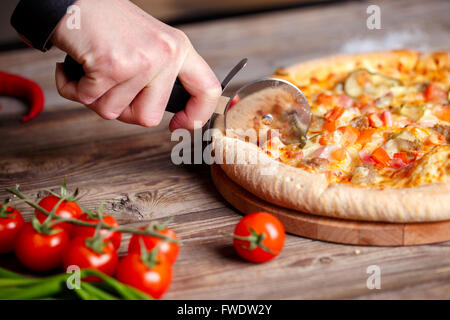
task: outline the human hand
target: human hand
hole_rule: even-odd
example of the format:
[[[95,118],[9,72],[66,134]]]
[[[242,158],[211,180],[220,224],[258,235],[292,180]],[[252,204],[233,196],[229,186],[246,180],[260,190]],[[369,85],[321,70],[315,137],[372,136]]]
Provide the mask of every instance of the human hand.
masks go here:
[[[127,0],[79,0],[75,4],[80,7],[81,21],[81,29],[68,29],[67,24],[68,15],[61,20],[51,38],[52,43],[67,53],[83,66],[85,74],[79,81],[69,81],[63,70],[63,64],[57,64],[56,75],[56,84],[59,94],[68,99],[83,103],[106,119],[116,119],[129,123],[150,127],[158,125],[162,118],[174,83],[177,77],[192,96],[185,109],[175,114],[170,123],[170,129],[184,128],[194,129],[194,121],[206,122],[214,110],[221,93],[220,84],[213,72],[193,47],[184,33],[161,22],[149,15]]]

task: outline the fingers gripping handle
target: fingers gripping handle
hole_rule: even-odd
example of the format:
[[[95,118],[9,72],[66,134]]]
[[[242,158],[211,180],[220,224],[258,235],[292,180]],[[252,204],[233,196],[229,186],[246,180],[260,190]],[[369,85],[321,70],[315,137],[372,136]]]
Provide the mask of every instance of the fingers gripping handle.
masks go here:
[[[178,77],[175,82],[167,105],[165,110],[169,112],[176,113],[184,109],[187,103],[191,96],[188,92],[183,86]],[[71,57],[67,54],[64,61],[64,72],[70,81],[78,81],[83,77],[85,73],[83,69],[82,65],[77,62]],[[238,72],[246,65],[247,59],[245,58],[238,63],[230,72],[225,78],[222,84],[222,91],[226,87],[228,83],[234,76]]]
[[[172,91],[168,102],[165,110],[172,113],[176,113],[184,109],[191,96],[181,83],[181,81],[177,78],[172,89]]]
[[[165,110],[170,112],[175,113],[184,109],[187,103],[191,96],[186,90],[178,79],[175,81],[169,100]],[[64,62],[64,72],[70,81],[78,81],[85,75],[82,65],[77,62],[70,56],[66,55]]]

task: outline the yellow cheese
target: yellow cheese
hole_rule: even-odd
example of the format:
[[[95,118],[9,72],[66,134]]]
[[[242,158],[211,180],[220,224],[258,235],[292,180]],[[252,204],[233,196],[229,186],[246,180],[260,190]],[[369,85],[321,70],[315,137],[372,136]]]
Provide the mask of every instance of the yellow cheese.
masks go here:
[[[422,158],[416,162],[415,166],[411,171],[410,176],[406,184],[406,185],[411,187],[424,184],[431,183],[435,183],[441,181],[447,181],[450,174],[450,146],[446,145],[442,145],[435,147]]]

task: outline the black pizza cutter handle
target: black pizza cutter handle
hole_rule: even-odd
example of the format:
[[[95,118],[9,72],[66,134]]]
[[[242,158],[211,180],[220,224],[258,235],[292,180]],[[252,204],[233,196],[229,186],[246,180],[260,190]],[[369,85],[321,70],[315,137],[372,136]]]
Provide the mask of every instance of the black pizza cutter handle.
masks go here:
[[[187,103],[191,96],[187,90],[183,86],[180,80],[177,78],[175,82],[167,105],[165,110],[169,112],[176,113],[184,109]],[[83,77],[85,73],[83,69],[82,65],[77,62],[70,56],[66,55],[64,62],[64,72],[70,81],[78,81]],[[223,91],[230,81],[246,64],[248,60],[244,58],[231,70],[222,82],[222,89]]]

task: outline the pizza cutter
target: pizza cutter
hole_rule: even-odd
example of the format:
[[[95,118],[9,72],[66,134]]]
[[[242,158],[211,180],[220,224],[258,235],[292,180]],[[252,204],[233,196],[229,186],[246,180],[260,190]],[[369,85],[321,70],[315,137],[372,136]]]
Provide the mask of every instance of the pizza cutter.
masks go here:
[[[215,116],[220,115],[224,115],[224,126],[227,130],[227,113],[230,108],[234,108],[233,113],[240,112],[245,112],[247,98],[252,97],[263,92],[270,92],[279,97],[283,97],[282,102],[277,104],[278,109],[281,108],[284,115],[281,120],[287,122],[286,125],[291,128],[290,134],[297,138],[298,142],[301,147],[306,143],[306,136],[311,120],[311,113],[308,101],[299,88],[285,80],[273,78],[263,78],[247,83],[231,94],[227,94],[224,92],[228,84],[233,78],[247,63],[248,59],[244,58],[229,72],[222,82],[222,88],[223,92],[215,111]],[[173,87],[170,98],[165,110],[169,112],[175,113],[183,110],[191,96],[183,86],[181,82],[177,79]],[[84,71],[81,65],[77,63],[74,59],[67,55],[64,64],[64,71],[70,80],[78,80],[84,75]],[[270,126],[274,121],[274,115],[270,112],[266,112],[257,115],[265,125]],[[277,119],[279,125],[281,119]]]

